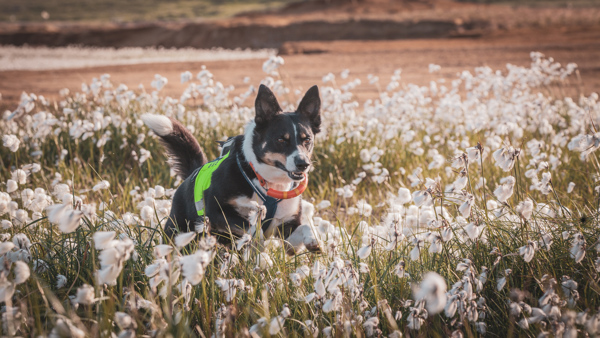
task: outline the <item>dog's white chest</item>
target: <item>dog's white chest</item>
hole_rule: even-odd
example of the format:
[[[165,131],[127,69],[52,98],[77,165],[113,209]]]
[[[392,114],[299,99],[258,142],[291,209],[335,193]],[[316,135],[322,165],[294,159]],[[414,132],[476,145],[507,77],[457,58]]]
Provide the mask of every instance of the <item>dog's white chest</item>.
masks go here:
[[[300,211],[301,201],[301,197],[299,196],[294,198],[281,200],[277,205],[277,208],[268,229],[264,231],[266,237],[270,236],[275,228],[280,225],[295,218]],[[254,192],[251,198],[243,196],[236,197],[228,202],[233,205],[239,214],[250,221],[257,212],[260,212],[260,208],[264,208],[264,203],[260,197]],[[265,217],[267,212],[267,210],[261,211]]]
[[[296,198],[287,199],[280,201],[278,204],[277,210],[274,217],[275,220],[286,221],[291,219],[295,217],[299,212],[301,203],[300,201],[301,197],[294,197]]]

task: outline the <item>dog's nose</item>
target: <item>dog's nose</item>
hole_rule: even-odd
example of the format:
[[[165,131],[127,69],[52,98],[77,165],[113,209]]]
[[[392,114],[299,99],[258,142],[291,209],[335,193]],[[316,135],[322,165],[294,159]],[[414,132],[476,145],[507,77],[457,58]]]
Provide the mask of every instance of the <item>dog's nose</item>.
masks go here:
[[[304,158],[299,157],[295,159],[295,164],[298,169],[298,170],[305,171],[310,165],[311,164],[304,159]]]

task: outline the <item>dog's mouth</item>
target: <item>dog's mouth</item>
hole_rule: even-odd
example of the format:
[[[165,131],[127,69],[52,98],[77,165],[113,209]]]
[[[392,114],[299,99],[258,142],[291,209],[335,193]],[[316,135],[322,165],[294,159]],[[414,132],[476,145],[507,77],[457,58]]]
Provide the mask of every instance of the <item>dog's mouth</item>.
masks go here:
[[[298,181],[304,179],[304,172],[288,172],[288,176],[292,179]]]
[[[299,181],[304,179],[305,177],[305,173],[302,171],[288,171],[284,165],[280,162],[276,162],[275,164],[277,168],[278,168],[286,172],[291,179],[295,181]]]

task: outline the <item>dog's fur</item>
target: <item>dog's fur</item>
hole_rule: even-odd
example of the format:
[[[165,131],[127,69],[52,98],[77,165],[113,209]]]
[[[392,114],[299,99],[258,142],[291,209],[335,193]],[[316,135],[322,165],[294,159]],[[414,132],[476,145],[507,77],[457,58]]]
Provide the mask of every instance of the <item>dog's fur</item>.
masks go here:
[[[244,135],[235,136],[230,149],[230,154],[213,173],[211,186],[204,192],[205,213],[207,220],[198,215],[194,203],[194,171],[208,162],[207,158],[195,138],[181,123],[165,116],[146,114],[141,118],[160,138],[168,153],[172,167],[184,181],[174,194],[170,217],[165,226],[166,235],[172,236],[177,232],[193,232],[196,223],[205,221],[211,232],[223,243],[229,243],[249,232],[251,215],[262,209],[264,216],[264,206],[240,171],[236,160],[238,156],[246,174],[258,188],[262,189],[249,163],[251,161],[255,169],[268,183],[271,188],[279,190],[290,190],[292,183],[302,181],[302,174],[307,174],[310,167],[315,135],[321,130],[320,101],[317,85],[309,89],[295,112],[283,113],[273,93],[265,86],[261,85],[255,103],[256,118],[247,124]],[[302,200],[299,196],[279,202],[275,216],[267,228],[262,229],[265,237],[276,235],[285,240],[287,252],[292,255],[304,245],[310,250],[319,250],[318,242],[308,224],[301,224]]]

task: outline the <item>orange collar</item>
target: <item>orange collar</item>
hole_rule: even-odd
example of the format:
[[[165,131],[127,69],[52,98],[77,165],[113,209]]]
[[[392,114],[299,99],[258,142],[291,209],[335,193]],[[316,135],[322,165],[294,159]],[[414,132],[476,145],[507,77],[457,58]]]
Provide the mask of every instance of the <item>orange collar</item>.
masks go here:
[[[252,162],[248,161],[253,171],[262,187],[267,191],[267,195],[274,198],[281,199],[290,199],[299,196],[306,190],[308,182],[308,176],[304,173],[304,178],[297,187],[289,191],[281,191],[270,188],[267,189],[267,182],[262,176],[258,174],[253,165]]]

